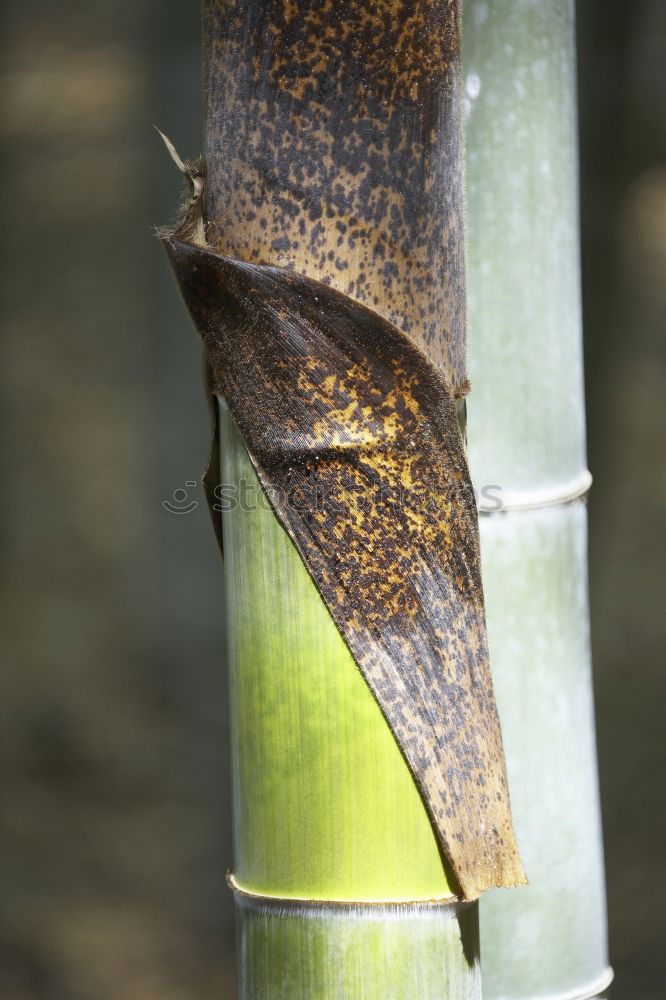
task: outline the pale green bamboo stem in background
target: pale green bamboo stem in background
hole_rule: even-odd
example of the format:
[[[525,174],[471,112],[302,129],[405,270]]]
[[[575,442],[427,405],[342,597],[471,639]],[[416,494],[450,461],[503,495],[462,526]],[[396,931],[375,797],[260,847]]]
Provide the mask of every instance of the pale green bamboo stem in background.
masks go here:
[[[242,888],[271,897],[316,900],[424,900],[451,895],[435,837],[416,786],[384,718],[329,615],[296,550],[263,497],[247,452],[226,410],[221,403],[222,483],[229,487],[230,509],[223,514],[227,606],[234,819],[234,877]],[[240,997],[254,1000],[298,998],[370,1000],[417,995],[424,1000],[471,999],[480,995],[476,905],[300,906],[250,902],[238,897]]]
[[[509,1000],[595,996],[608,982],[604,885],[589,649],[586,564],[586,508],[582,501],[569,504],[489,516],[482,519],[482,557],[491,655],[508,765],[513,815],[530,884],[523,892],[487,894],[480,903],[483,950],[484,997]]]
[[[608,982],[605,903],[588,632],[586,553],[586,511],[583,501],[563,502],[586,489],[590,479],[586,469],[580,309],[573,6],[570,0],[465,0],[464,55],[468,117],[467,136],[469,361],[472,385],[468,428],[471,470],[482,508],[493,506],[485,497],[499,497],[508,510],[481,518],[482,557],[491,658],[506,752],[516,832],[530,885],[519,893],[490,892],[481,903],[484,993],[488,1000],[535,1000],[543,996],[569,998],[596,995]]]
[[[469,449],[475,475],[481,483],[501,485],[505,503],[511,502],[508,493],[577,486],[586,475],[581,326],[577,175],[578,171],[573,16],[572,0],[466,0],[464,7],[464,66],[467,115],[467,180],[468,354],[473,381],[470,399]]]

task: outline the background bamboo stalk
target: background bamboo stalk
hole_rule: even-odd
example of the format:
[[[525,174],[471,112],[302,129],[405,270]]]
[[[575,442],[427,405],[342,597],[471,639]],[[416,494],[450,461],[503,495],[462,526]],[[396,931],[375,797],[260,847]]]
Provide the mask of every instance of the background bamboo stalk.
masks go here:
[[[608,982],[605,903],[587,617],[586,508],[581,501],[537,510],[491,515],[482,520],[482,551],[490,641],[511,786],[513,813],[530,883],[517,900],[517,894],[490,892],[481,903],[484,993],[487,998],[594,997]]]
[[[257,1000],[293,997],[398,998],[414,994],[426,1000],[479,997],[478,906],[424,902],[453,895],[429,817],[397,744],[293,546],[264,500],[251,510],[259,495],[257,478],[240,436],[221,402],[221,479],[235,499],[223,515],[229,651],[234,817],[234,878],[241,888],[276,899],[257,900],[237,893],[240,997]],[[425,93],[420,112],[406,112],[407,127],[425,130],[418,154],[387,133],[385,106],[394,86],[385,77],[385,53],[377,37],[385,19],[368,34],[364,18],[377,17],[376,4],[301,5],[297,8],[256,0],[243,5],[206,0],[204,7],[207,178],[205,214],[208,240],[225,252],[250,260],[292,266],[364,301],[402,326],[413,324],[415,335],[459,387],[464,381],[464,299],[462,295],[461,176],[456,6],[425,0],[417,5],[415,35],[421,50],[434,46],[440,57],[431,66],[448,81],[445,89]],[[397,241],[392,246],[382,213],[395,200],[394,225],[405,247],[426,220],[434,252],[418,245],[410,254],[420,295],[406,302],[408,280]],[[317,107],[303,115],[300,102],[323,38],[338,77],[322,87]],[[363,127],[377,146],[369,167],[358,174],[358,152],[345,102],[359,100],[352,113],[368,115]],[[243,93],[253,56],[281,60],[276,51],[294,60],[261,79],[262,91]],[[347,54],[338,66],[345,16],[368,58]],[[440,336],[434,340],[419,321],[429,302],[435,305]],[[289,33],[311,23],[313,36],[295,47]],[[265,128],[282,127],[280,142],[261,130],[261,119],[272,106]],[[285,39],[283,47],[270,49],[278,23]],[[447,17],[447,32],[426,32],[428,19],[440,27]],[[441,57],[443,44],[453,45],[448,62]],[[256,54],[246,41],[259,33]],[[359,83],[344,94],[349,76]],[[396,152],[382,166],[392,142]],[[446,288],[440,279],[446,262]]]
[[[573,4],[568,0],[491,4],[470,0],[465,5],[465,73],[468,108],[468,263],[470,370],[474,390],[469,409],[470,465],[482,505],[491,511],[496,496],[506,509],[481,518],[481,541],[491,657],[503,730],[516,830],[530,884],[521,894],[490,893],[481,905],[484,995],[490,998],[582,997],[595,995],[609,982],[602,848],[598,796],[587,610],[586,509],[583,500],[543,506],[584,492],[589,482],[586,466],[580,311]]]

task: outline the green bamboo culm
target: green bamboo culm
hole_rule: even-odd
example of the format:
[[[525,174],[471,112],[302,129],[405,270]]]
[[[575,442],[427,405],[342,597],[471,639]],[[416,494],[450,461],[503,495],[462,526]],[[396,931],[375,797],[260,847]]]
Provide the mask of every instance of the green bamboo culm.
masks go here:
[[[298,907],[278,909],[242,899],[238,906],[239,960],[242,997],[273,997],[285,1000],[297,997],[338,1000],[402,1000],[409,997],[442,998],[446,1000],[466,1000],[480,996],[480,980],[475,956],[478,952],[478,923],[475,907],[422,905],[370,907],[335,907],[321,905],[314,910]],[[465,972],[456,956],[464,945],[472,972]]]
[[[427,1000],[479,1000],[480,980],[477,903],[458,904],[425,806],[395,739],[294,547],[262,493],[247,451],[221,399],[220,442],[232,748],[234,831],[233,882],[238,918],[238,979],[240,1000],[377,1000],[400,1000],[411,995]],[[359,21],[376,15],[375,3],[285,4],[264,0],[205,0],[203,23],[206,99],[204,218],[208,243],[239,259],[292,267],[352,294],[402,325],[410,320],[396,287],[405,275],[399,254],[386,245],[382,219],[367,222],[354,247],[354,197],[381,198],[382,177],[368,196],[367,171],[358,173],[358,142],[382,148],[384,120],[381,100],[373,106],[373,86],[383,87],[386,62],[380,23],[369,33]],[[458,388],[464,381],[464,297],[462,293],[462,227],[461,147],[457,119],[446,113],[446,100],[455,111],[460,95],[455,62],[438,114],[453,129],[425,159],[424,174],[436,174],[432,203],[423,202],[424,219],[444,220],[451,286],[444,290],[429,255],[412,260],[426,299],[450,314],[429,352]],[[367,135],[348,133],[345,107],[336,106],[338,90],[318,79],[316,109],[306,108],[314,65],[346,77],[355,73],[351,99],[368,108]],[[367,60],[352,54],[345,66],[338,65],[345,17],[369,51]],[[393,168],[411,170],[418,157],[400,143]],[[439,18],[456,6],[436,0],[422,0],[427,16]],[[340,135],[332,147],[321,137],[336,124]],[[260,66],[262,92],[253,93],[252,71]],[[429,36],[416,34],[411,44],[423,47]],[[405,199],[419,185],[404,183]],[[437,196],[446,182],[449,201]]]
[[[540,997],[574,1000],[597,995],[609,983],[604,884],[588,630],[585,493],[591,480],[586,469],[579,272],[574,10],[571,0],[485,2],[466,0],[464,11],[464,59],[467,103],[468,283],[470,373],[473,387],[468,426],[471,471],[480,499],[482,560],[491,658],[503,733],[517,836],[530,884],[519,894],[491,892],[481,902],[484,996],[491,1000],[536,1000]]]
[[[230,499],[223,517],[226,580],[234,805],[234,877],[237,884],[260,897],[237,895],[239,997],[256,1000],[304,997],[341,998],[472,998],[480,996],[477,904],[432,903],[400,905],[400,901],[427,900],[451,895],[435,838],[420,795],[390,731],[294,547],[264,497],[242,440],[223,405],[221,409],[222,479]],[[386,905],[344,905],[344,901],[394,900]],[[298,899],[334,902],[298,905]]]
[[[247,891],[285,898],[344,900],[387,900],[424,899],[451,896],[437,844],[416,785],[370,691],[322,601],[296,549],[275,516],[257,478],[243,442],[221,402],[221,473],[231,499],[223,516],[230,684],[235,836],[234,878]]]

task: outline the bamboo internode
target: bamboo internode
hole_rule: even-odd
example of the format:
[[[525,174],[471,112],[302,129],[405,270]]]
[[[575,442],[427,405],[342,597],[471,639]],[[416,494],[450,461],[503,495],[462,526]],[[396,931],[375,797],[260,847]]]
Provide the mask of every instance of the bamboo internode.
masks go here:
[[[470,0],[465,5],[464,57],[467,101],[468,287],[470,373],[474,391],[469,404],[470,467],[478,492],[495,483],[496,511],[482,516],[480,526],[489,639],[518,838],[530,883],[520,894],[490,893],[481,903],[484,994],[490,1000],[580,1000],[604,990],[613,975],[608,968],[604,881],[590,661],[587,590],[585,494],[592,480],[586,466],[579,267],[574,12],[572,0],[538,0],[530,5],[515,0],[494,4]]]

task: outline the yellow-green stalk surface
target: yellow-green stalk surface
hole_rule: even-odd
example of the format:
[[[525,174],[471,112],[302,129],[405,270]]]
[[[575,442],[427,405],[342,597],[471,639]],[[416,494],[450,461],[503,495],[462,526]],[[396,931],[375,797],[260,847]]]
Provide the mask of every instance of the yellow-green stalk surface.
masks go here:
[[[244,889],[276,896],[339,900],[429,899],[451,895],[436,839],[415,783],[378,706],[323,603],[297,551],[276,518],[261,488],[242,441],[223,405],[221,409],[222,481],[229,489],[233,509],[223,514],[233,756],[235,848],[234,875]]]

